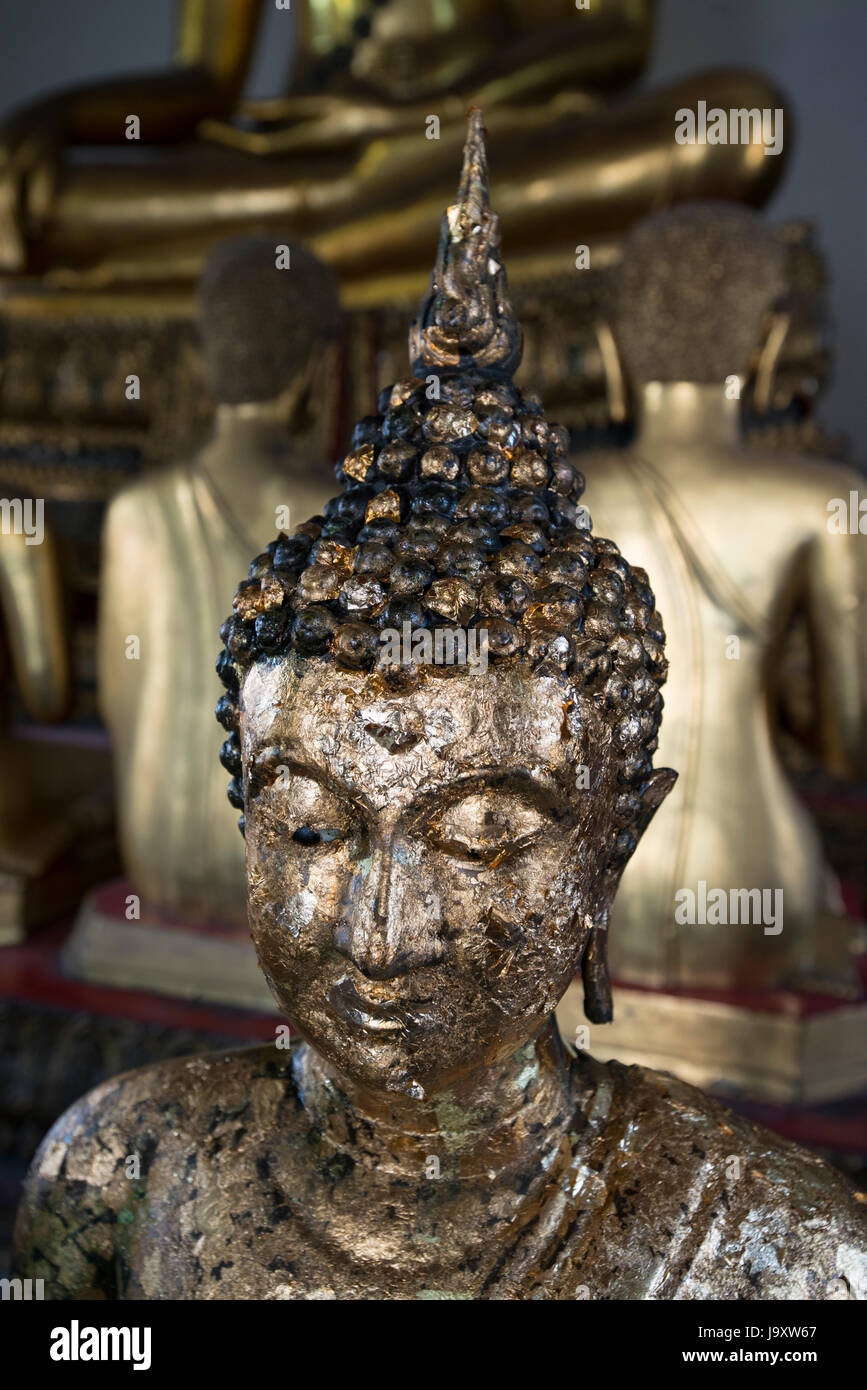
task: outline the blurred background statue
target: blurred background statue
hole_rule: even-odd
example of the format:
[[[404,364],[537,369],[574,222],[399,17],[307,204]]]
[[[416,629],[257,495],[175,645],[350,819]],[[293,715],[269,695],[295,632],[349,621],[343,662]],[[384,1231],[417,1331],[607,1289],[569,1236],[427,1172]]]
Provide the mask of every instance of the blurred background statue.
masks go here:
[[[148,357],[160,388],[122,419],[149,459],[198,446],[205,423],[196,407],[196,354],[178,352],[191,316],[191,291],[210,247],[227,236],[273,229],[305,240],[337,274],[348,319],[340,422],[347,429],[402,360],[402,323],[426,283],[429,230],[446,198],[470,100],[484,101],[492,153],[502,174],[503,227],[527,339],[525,371],[553,402],[572,404],[571,425],[605,427],[610,404],[609,345],[596,331],[600,276],[616,262],[621,236],[641,214],[684,199],[716,196],[761,206],[776,188],[788,159],[790,127],[780,154],[766,158],[754,128],[745,143],[677,143],[677,112],[703,102],[729,110],[790,112],[786,99],[764,78],[740,69],[704,73],[649,96],[628,94],[649,59],[655,14],[653,0],[592,0],[585,11],[569,0],[468,0],[443,6],[436,0],[298,0],[284,18],[289,93],[254,103],[241,97],[260,42],[265,0],[181,0],[175,65],[162,73],[119,77],[53,94],[9,115],[0,129],[0,294],[11,320],[20,362],[0,402],[41,443],[51,422],[62,416],[94,447],[105,448],[116,425],[120,359]],[[56,360],[58,387],[46,398],[41,367]],[[73,371],[74,347],[88,338],[87,371]],[[576,270],[576,242],[587,250]]]
[[[214,665],[215,637],[233,592],[239,564],[261,549],[272,530],[299,524],[321,508],[333,487],[311,406],[330,397],[338,322],[337,296],[333,276],[308,250],[262,237],[230,241],[210,255],[199,292],[202,352],[217,412],[212,439],[190,460],[157,470],[120,492],[109,508],[104,532],[99,641],[100,704],[113,744],[123,860],[144,915],[155,913],[192,924],[246,924],[243,843],[225,803],[212,710],[217,687]],[[78,969],[102,974],[96,956],[124,930],[100,934],[92,924],[106,917],[105,898],[84,910],[91,929],[74,941],[70,953]]]
[[[11,680],[4,690],[3,727],[0,736],[0,945],[15,941],[48,910],[48,915],[64,905],[52,899],[41,904],[47,870],[75,837],[76,823],[50,774],[51,748],[14,735],[9,725],[14,713],[11,696],[13,687],[24,713],[35,722],[50,722],[64,715],[71,697],[66,618],[55,540],[33,499],[7,498],[2,501],[2,533],[0,537],[0,597],[5,665]],[[66,902],[74,901],[75,886]]]
[[[368,281],[407,268],[424,276],[431,209],[438,207],[463,140],[463,121],[469,98],[485,99],[492,150],[504,172],[504,226],[513,259],[533,250],[544,227],[549,250],[556,234],[611,237],[661,202],[715,194],[760,204],[777,184],[784,160],[755,157],[758,142],[679,145],[672,140],[676,111],[704,99],[710,107],[783,108],[782,96],[760,77],[737,72],[711,74],[616,110],[608,100],[639,75],[649,52],[655,6],[648,0],[595,0],[584,10],[569,0],[468,0],[446,7],[433,0],[357,0],[299,3],[290,96],[266,102],[241,102],[264,6],[259,0],[187,0],[179,6],[177,64],[163,74],[125,77],[56,94],[12,115],[4,128],[0,263],[6,271],[78,272],[103,287],[112,280],[185,278],[196,271],[209,244],[235,230],[266,222],[308,239],[347,281]],[[69,147],[113,144],[128,149],[130,158],[77,163],[68,157]],[[142,146],[161,146],[145,164],[138,157]],[[420,137],[434,145],[419,159]]]
[[[784,648],[794,614],[805,615],[818,745],[825,769],[836,777],[863,776],[867,757],[867,574],[862,535],[835,524],[832,499],[849,499],[862,483],[859,473],[825,459],[748,447],[742,437],[740,396],[751,365],[778,353],[788,319],[778,310],[786,288],[785,247],[748,211],[721,204],[674,209],[643,222],[627,239],[618,279],[614,324],[620,353],[641,400],[636,437],[629,449],[586,456],[589,513],[601,534],[618,534],[635,561],[652,572],[669,642],[670,672],[660,749],[663,760],[680,771],[677,785],[624,875],[617,903],[611,955],[615,979],[647,989],[799,990],[857,996],[854,956],[857,926],[846,917],[814,825],[787,779],[776,742],[775,713],[780,701]],[[692,1044],[681,1034],[684,1056]]]
[[[58,722],[68,718],[74,697],[71,677],[69,603],[63,589],[59,542],[42,498],[25,495],[0,498],[0,754],[0,945],[20,942],[31,930],[75,909],[86,888],[117,868],[109,760],[83,738],[62,748],[56,739]]]

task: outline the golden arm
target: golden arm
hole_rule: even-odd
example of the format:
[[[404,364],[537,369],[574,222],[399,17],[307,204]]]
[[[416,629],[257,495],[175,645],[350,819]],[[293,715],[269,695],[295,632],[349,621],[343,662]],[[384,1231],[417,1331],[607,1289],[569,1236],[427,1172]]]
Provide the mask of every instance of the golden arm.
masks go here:
[[[31,717],[46,721],[58,719],[65,711],[70,695],[70,677],[64,604],[55,544],[47,529],[40,544],[28,545],[26,536],[10,532],[0,536],[0,601],[15,679],[24,705]]]
[[[233,108],[242,89],[254,47],[262,0],[180,0],[176,50],[177,66],[167,71],[109,79],[63,90],[9,113],[0,126],[0,272],[17,272],[27,263],[26,240],[29,224],[43,215],[52,200],[61,150],[69,144],[118,144],[126,139],[126,116],[135,115],[140,118],[142,139],[146,144],[173,141],[191,134],[205,116],[227,115]]]
[[[867,537],[860,534],[835,534],[823,526],[813,541],[807,560],[807,605],[815,667],[819,746],[823,763],[830,774],[847,779],[867,775]],[[838,494],[848,502],[850,488],[858,491],[859,475],[853,473],[838,481],[847,488]],[[835,482],[829,479],[828,497],[834,495]]]
[[[246,76],[253,50],[263,0],[180,0],[174,67],[166,71],[106,79],[63,90],[13,113],[3,121],[3,132],[31,130],[41,124],[56,123],[66,144],[121,143],[125,138],[125,117],[131,113],[141,117],[143,141],[148,142],[170,141],[190,133],[204,115],[230,111],[236,102]]]

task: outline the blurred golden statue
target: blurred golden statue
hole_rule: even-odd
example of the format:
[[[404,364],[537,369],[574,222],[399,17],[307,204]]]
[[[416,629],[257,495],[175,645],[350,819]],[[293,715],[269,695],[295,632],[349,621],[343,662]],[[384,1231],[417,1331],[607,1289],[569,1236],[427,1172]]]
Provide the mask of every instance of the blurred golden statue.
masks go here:
[[[27,715],[40,722],[56,720],[64,713],[71,693],[65,615],[55,540],[44,522],[44,501],[40,499],[5,498],[2,502],[2,532],[0,536],[0,615],[10,674]],[[33,744],[14,738],[5,726],[0,737],[0,945],[19,939],[32,915],[28,901],[30,887],[69,841],[71,827],[45,794],[44,758],[34,758]]]
[[[826,770],[841,777],[863,775],[867,738],[867,578],[862,537],[833,524],[832,500],[849,498],[863,483],[858,473],[824,459],[747,447],[742,439],[740,393],[760,344],[759,371],[766,372],[785,336],[786,315],[773,311],[785,288],[785,247],[752,213],[719,204],[671,210],[647,221],[627,238],[618,282],[615,329],[622,358],[641,398],[637,436],[628,450],[585,457],[590,484],[586,505],[602,534],[617,534],[636,562],[651,571],[668,636],[670,673],[659,753],[680,778],[624,875],[617,901],[611,958],[616,979],[653,987],[798,988],[845,990],[853,980],[853,934],[814,827],[788,781],[774,737],[783,645],[793,614],[806,614],[820,747]]]
[[[69,667],[65,619],[56,542],[45,522],[43,499],[2,499],[2,532],[0,536],[0,605],[13,675],[26,712],[34,719],[52,721],[64,714],[69,698]]]
[[[300,0],[291,95],[271,101],[240,103],[263,11],[262,0],[185,0],[179,7],[177,66],[162,74],[118,78],[53,95],[9,116],[0,134],[0,269],[13,274],[34,273],[67,287],[191,280],[212,243],[240,230],[278,225],[310,242],[359,302],[384,302],[382,281],[404,272],[422,281],[430,248],[426,242],[463,141],[463,119],[470,98],[485,104],[491,149],[501,171],[504,231],[516,269],[537,257],[541,231],[548,250],[615,241],[642,212],[689,197],[721,196],[760,204],[777,184],[785,159],[767,157],[756,129],[743,143],[677,144],[676,112],[698,106],[783,111],[786,102],[762,77],[733,71],[710,73],[613,109],[607,99],[639,75],[648,55],[654,10],[653,0],[594,0],[586,11],[569,0],[464,0],[458,7],[431,0]],[[126,146],[130,157],[76,162],[67,157],[70,146]]]
[[[303,433],[306,409],[335,374],[329,345],[337,334],[337,295],[331,274],[299,245],[290,247],[290,268],[278,268],[273,239],[250,238],[229,242],[211,255],[200,289],[200,326],[205,363],[217,411],[214,435],[194,458],[146,476],[118,494],[109,509],[104,533],[99,646],[101,707],[113,741],[123,856],[131,881],[148,908],[195,922],[245,922],[243,846],[231,817],[226,815],[223,782],[216,759],[219,746],[212,719],[215,637],[233,592],[239,565],[260,549],[274,528],[300,522],[319,510],[331,491],[330,471],[321,464],[324,442]]]
[[[62,579],[61,546],[45,510],[45,498],[26,496],[0,498],[0,627],[4,676],[0,717],[0,945],[22,940],[29,930],[73,911],[87,887],[117,869],[108,756],[68,729],[49,730],[39,727],[71,720],[77,713],[71,671],[68,606]]]

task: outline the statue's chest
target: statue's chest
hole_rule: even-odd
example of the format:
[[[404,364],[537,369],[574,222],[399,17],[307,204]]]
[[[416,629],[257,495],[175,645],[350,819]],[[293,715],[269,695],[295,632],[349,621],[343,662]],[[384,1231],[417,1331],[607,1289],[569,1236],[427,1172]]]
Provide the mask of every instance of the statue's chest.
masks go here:
[[[258,1148],[208,1161],[201,1154],[195,1178],[165,1192],[127,1234],[123,1260],[127,1297],[195,1299],[291,1300],[564,1298],[611,1297],[618,1278],[608,1257],[606,1191],[584,1183],[577,1204],[564,1176],[528,1195],[497,1183],[459,1184],[440,1179],[415,1183],[372,1176],[369,1170],[314,1163],[301,1151],[275,1158]],[[628,1296],[640,1296],[630,1278]]]
[[[532,1268],[547,1257],[543,1204],[527,1206],[524,1195],[481,1183],[477,1188],[434,1180],[413,1185],[399,1180],[370,1180],[370,1173],[336,1172],[326,1174],[301,1162],[292,1166],[290,1178],[275,1179],[266,1155],[242,1155],[210,1165],[200,1161],[196,1178],[163,1193],[125,1234],[122,1255],[127,1297],[194,1299],[298,1300],[413,1299],[485,1299],[493,1296],[515,1261]]]

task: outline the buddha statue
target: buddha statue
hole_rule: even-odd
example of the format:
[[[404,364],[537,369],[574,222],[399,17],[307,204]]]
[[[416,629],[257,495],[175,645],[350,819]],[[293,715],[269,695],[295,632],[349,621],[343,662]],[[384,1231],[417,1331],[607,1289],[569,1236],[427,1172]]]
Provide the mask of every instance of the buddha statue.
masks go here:
[[[282,267],[274,240],[263,237],[227,242],[212,254],[199,287],[199,316],[204,363],[216,413],[212,436],[195,457],[148,473],[116,495],[109,508],[104,529],[98,652],[100,704],[114,750],[119,823],[125,867],[143,905],[184,921],[246,923],[243,854],[234,827],[226,824],[222,784],[215,768],[218,745],[208,707],[213,678],[213,634],[231,600],[239,567],[286,516],[294,526],[319,510],[331,491],[321,460],[325,445],[310,424],[310,401],[322,395],[323,377],[334,377],[333,343],[338,325],[336,289],[331,274],[300,244],[289,247],[289,268]]]
[[[0,541],[0,618],[9,674],[5,695],[14,685],[26,714],[37,722],[54,722],[65,713],[71,700],[67,628],[56,540],[37,504],[28,509],[21,499],[6,499]],[[33,923],[32,892],[58,855],[74,841],[76,827],[67,805],[57,807],[57,780],[52,785],[43,768],[49,758],[34,756],[34,744],[17,739],[8,727],[5,699],[0,730],[0,945],[20,940]],[[50,762],[56,763],[56,753],[50,753]],[[20,510],[16,526],[15,506]]]
[[[595,526],[614,530],[630,554],[653,575],[657,598],[666,616],[671,671],[659,754],[679,770],[678,785],[629,865],[618,894],[611,957],[614,978],[646,987],[794,988],[843,991],[852,983],[854,926],[846,917],[814,825],[789,784],[774,735],[781,652],[793,614],[806,614],[810,636],[809,666],[818,714],[817,749],[829,774],[846,778],[864,773],[867,732],[865,713],[867,571],[862,538],[833,524],[831,502],[861,488],[860,474],[829,459],[747,447],[742,436],[740,395],[763,342],[780,344],[785,247],[747,210],[712,204],[671,209],[644,222],[626,239],[612,318],[622,359],[640,397],[636,438],[629,449],[583,456],[591,479],[586,502]],[[709,905],[702,921],[702,892]]]
[[[409,336],[412,377],[388,389],[337,468],[343,491],[319,516],[265,548],[237,591],[218,667],[227,689],[218,706],[232,803],[243,810],[250,922],[261,966],[298,1039],[151,1066],[104,1084],[57,1122],[35,1159],[17,1228],[17,1271],[44,1278],[46,1297],[326,1299],[851,1298],[867,1296],[867,1222],[854,1190],[824,1162],[730,1114],[721,1104],[671,1077],[596,1061],[561,1042],[551,1013],[576,970],[582,971],[588,1017],[603,1021],[611,1010],[604,949],[611,901],[620,873],[675,775],[652,765],[662,705],[665,639],[647,577],[583,524],[580,476],[566,459],[566,436],[511,379],[522,352],[489,201],[481,115],[472,111],[458,199],[446,212],[430,291]]]
[[[25,525],[19,530],[12,524],[0,534],[0,606],[12,673],[24,707],[33,719],[50,722],[62,716],[69,703],[69,660],[57,544],[52,530],[39,520],[38,501],[33,509],[38,521],[28,533],[24,507]],[[14,501],[9,516],[14,523]]]
[[[504,220],[518,261],[557,234],[570,266],[576,234],[597,245],[618,237],[642,212],[685,197],[725,196],[761,204],[779,182],[786,156],[765,158],[757,130],[743,143],[677,144],[675,113],[704,101],[709,109],[787,112],[787,103],[770,82],[750,72],[716,71],[615,108],[607,99],[639,75],[648,55],[654,16],[652,0],[595,0],[580,10],[572,0],[465,0],[459,5],[420,0],[303,0],[268,35],[295,51],[290,94],[244,105],[239,99],[257,47],[263,0],[185,0],[179,5],[176,64],[162,73],[118,77],[52,94],[7,116],[0,131],[0,270],[79,290],[189,282],[215,240],[272,224],[304,238],[368,302],[387,303],[375,283],[400,268],[424,276],[428,254],[423,235],[445,200],[462,138],[463,113],[471,96],[487,109],[492,147],[503,169]],[[71,152],[90,146],[86,162]],[[100,158],[98,146],[119,147]]]

